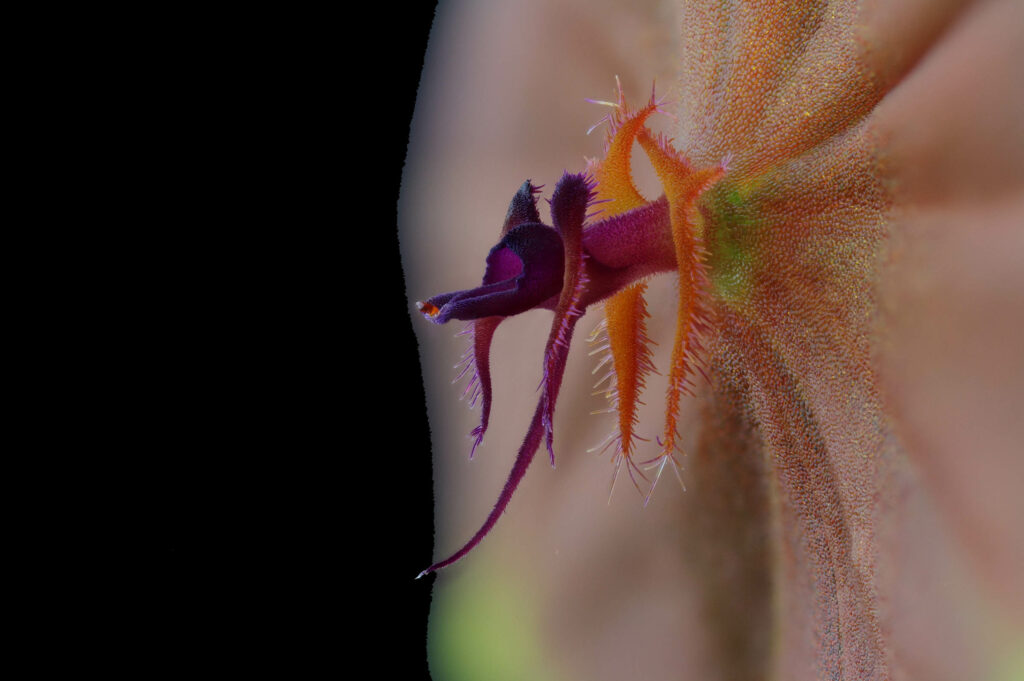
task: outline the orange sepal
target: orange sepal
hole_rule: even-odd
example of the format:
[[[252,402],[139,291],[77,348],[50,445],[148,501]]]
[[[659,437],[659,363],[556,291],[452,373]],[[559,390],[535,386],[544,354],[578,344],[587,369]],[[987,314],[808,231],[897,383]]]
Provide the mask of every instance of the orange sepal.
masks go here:
[[[677,426],[681,394],[691,392],[693,370],[700,360],[700,336],[707,329],[709,313],[705,303],[707,280],[702,243],[702,222],[696,203],[702,194],[726,173],[725,163],[711,168],[695,170],[686,158],[673,148],[669,139],[653,135],[646,129],[640,129],[637,138],[664,187],[669,204],[671,225],[679,278],[677,325],[672,351],[666,402],[666,419],[661,454],[652,461],[657,467],[652,492],[666,463],[671,462],[678,476],[679,470],[673,453],[679,448]]]
[[[612,459],[615,464],[613,483],[624,460],[633,482],[639,489],[635,473],[642,475],[632,458],[637,437],[633,429],[638,421],[639,396],[645,385],[645,378],[654,369],[645,324],[648,315],[643,295],[647,284],[639,283],[612,296],[604,304],[606,318],[604,328],[607,338],[608,357],[613,365],[609,375],[614,384],[605,393],[618,417],[618,433],[607,440],[603,447],[615,445]],[[654,94],[644,107],[633,111],[626,103],[620,85],[615,110],[607,119],[609,124],[604,160],[590,162],[588,170],[597,182],[597,200],[607,202],[602,217],[611,217],[648,204],[632,180],[631,158],[633,145],[647,118],[658,109]],[[603,359],[599,367],[609,360]]]

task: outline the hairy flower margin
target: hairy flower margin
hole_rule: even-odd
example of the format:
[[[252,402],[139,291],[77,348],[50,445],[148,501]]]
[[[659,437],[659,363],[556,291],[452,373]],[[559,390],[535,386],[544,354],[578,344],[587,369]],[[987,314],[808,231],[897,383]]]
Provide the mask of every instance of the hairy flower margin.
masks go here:
[[[614,482],[623,463],[638,491],[644,467],[654,470],[644,503],[648,500],[667,464],[679,475],[677,422],[682,394],[690,393],[695,370],[701,372],[701,337],[710,324],[703,222],[697,203],[701,195],[725,175],[729,158],[710,168],[696,168],[663,136],[653,134],[646,126],[647,119],[661,109],[653,92],[647,104],[636,109],[628,105],[619,86],[618,97],[609,116],[604,159],[589,161],[584,172],[563,174],[549,199],[553,226],[542,224],[536,204],[540,188],[527,179],[513,196],[497,243],[487,256],[485,273],[480,287],[437,295],[416,304],[423,316],[440,325],[454,319],[467,321],[471,344],[460,376],[471,374],[467,390],[472,403],[481,400],[481,422],[472,432],[471,458],[486,433],[490,417],[492,388],[489,360],[491,340],[503,319],[539,307],[555,313],[543,357],[543,376],[538,404],[503,490],[482,526],[460,550],[420,572],[419,578],[455,562],[472,550],[491,529],[507,506],[544,439],[552,465],[554,461],[553,415],[575,326],[589,305],[604,301],[605,317],[591,339],[599,345],[593,354],[604,353],[598,366],[610,368],[598,383],[618,417],[617,429],[599,448],[604,451],[613,446]],[[645,280],[656,273],[678,272],[677,324],[668,376],[665,424],[658,455],[647,461],[637,462],[637,409],[646,378],[653,369],[646,327]],[[636,141],[648,157],[665,191],[663,196],[651,202],[642,196],[632,180],[631,153]]]

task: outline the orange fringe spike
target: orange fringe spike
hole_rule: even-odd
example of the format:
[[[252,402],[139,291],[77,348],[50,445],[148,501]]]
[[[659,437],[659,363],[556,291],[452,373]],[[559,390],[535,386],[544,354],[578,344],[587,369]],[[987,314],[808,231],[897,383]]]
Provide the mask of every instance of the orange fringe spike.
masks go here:
[[[661,455],[648,462],[657,468],[647,502],[666,464],[671,462],[679,480],[683,484],[674,452],[682,450],[677,441],[677,423],[680,399],[683,393],[691,394],[693,370],[701,349],[700,336],[707,329],[708,313],[704,300],[707,287],[707,277],[704,263],[705,253],[702,247],[702,219],[695,205],[699,196],[725,174],[725,164],[697,171],[671,145],[671,141],[663,136],[654,137],[645,127],[639,131],[637,139],[650,160],[664,187],[669,204],[671,225],[679,276],[679,297],[676,334],[673,347],[666,403],[666,420]]]
[[[610,359],[612,366],[605,378],[610,377],[615,384],[604,391],[612,409],[618,413],[618,432],[596,448],[603,451],[614,444],[613,461],[615,468],[609,493],[609,499],[622,464],[624,460],[634,486],[640,490],[636,475],[646,478],[633,459],[638,436],[634,432],[638,419],[639,396],[645,386],[645,378],[654,369],[644,320],[649,316],[643,296],[647,284],[638,283],[607,299],[604,306],[606,317],[604,325],[597,329],[592,340],[600,336],[608,352],[597,367],[603,367]],[[607,202],[602,216],[611,217],[648,204],[633,182],[631,168],[632,147],[647,118],[658,109],[653,92],[647,105],[635,111],[628,107],[617,77],[618,99],[616,104],[605,103],[616,108],[605,120],[609,123],[604,160],[590,162],[588,170],[597,181],[597,200]]]

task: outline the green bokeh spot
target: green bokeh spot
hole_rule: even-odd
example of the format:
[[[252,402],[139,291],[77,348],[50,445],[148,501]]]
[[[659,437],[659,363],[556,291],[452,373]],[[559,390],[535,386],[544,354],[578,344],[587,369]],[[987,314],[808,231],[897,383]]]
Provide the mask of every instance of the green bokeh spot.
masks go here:
[[[997,666],[996,672],[991,681],[1024,681],[1024,639],[1018,639],[1016,647],[1003,658]]]
[[[466,566],[460,574],[451,576],[446,583],[437,586],[433,599],[428,638],[428,650],[433,681],[521,681],[525,679],[540,681],[556,681],[556,677],[544,659],[537,615],[533,607],[535,596],[526,592],[514,577],[479,560]]]

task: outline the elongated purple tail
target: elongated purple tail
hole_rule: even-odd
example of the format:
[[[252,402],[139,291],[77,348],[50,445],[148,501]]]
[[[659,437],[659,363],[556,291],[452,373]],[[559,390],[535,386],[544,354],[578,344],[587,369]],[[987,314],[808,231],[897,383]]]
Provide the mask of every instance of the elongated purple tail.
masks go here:
[[[454,563],[471,551],[490,531],[504,511],[533,459],[545,430],[542,421],[544,405],[542,400],[537,407],[528,430],[505,485],[494,507],[481,527],[465,545],[449,557],[432,565],[417,575],[417,579]]]

